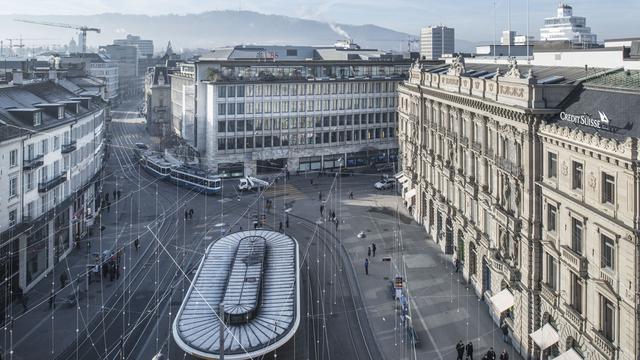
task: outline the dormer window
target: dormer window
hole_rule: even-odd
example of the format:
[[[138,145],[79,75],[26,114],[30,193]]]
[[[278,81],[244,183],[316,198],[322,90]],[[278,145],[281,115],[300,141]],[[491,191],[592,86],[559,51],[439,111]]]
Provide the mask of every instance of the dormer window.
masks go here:
[[[60,106],[59,108],[58,106],[58,119],[63,119],[65,116],[65,111],[64,106]]]
[[[42,113],[39,111],[35,111],[37,112],[34,112],[33,122],[34,126],[40,126],[42,122]]]

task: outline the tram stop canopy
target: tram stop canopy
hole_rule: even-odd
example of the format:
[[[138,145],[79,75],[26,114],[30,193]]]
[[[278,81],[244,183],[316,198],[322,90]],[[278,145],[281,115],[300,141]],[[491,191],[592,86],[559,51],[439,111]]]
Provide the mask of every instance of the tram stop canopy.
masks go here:
[[[224,356],[226,360],[251,359],[258,358],[282,346],[296,333],[300,320],[299,261],[297,240],[278,232],[263,230],[253,230],[233,233],[219,239],[208,247],[174,321],[172,329],[174,340],[188,354],[205,359],[220,359],[220,318],[225,319]],[[224,313],[219,311],[222,302]]]

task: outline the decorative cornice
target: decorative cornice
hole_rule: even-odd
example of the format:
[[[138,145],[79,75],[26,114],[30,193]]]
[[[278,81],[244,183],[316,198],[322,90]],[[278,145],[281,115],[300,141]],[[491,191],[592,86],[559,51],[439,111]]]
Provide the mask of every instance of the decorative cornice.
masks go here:
[[[553,123],[551,124],[545,124],[540,127],[541,135],[552,135],[562,139],[567,139],[571,141],[576,142],[586,147],[596,148],[602,151],[613,153],[626,157],[631,161],[634,139],[629,137],[624,140],[617,140],[612,138],[604,137],[597,133],[589,133],[577,128],[570,128]]]

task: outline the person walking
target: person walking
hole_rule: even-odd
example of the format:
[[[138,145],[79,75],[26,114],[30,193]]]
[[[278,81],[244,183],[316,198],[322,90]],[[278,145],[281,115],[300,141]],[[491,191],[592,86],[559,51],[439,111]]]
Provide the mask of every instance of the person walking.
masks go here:
[[[310,180],[310,184],[312,187],[313,183],[313,178],[311,178]]]
[[[192,218],[194,213],[194,209],[192,208],[190,208],[189,213],[190,218]]]
[[[113,199],[115,200],[117,199],[116,195],[117,197],[117,192],[114,188],[112,195],[113,195]]]
[[[189,215],[188,211],[186,209],[185,211],[185,220],[187,220]]]
[[[319,191],[318,196],[319,201],[322,201],[322,192],[320,192]]]
[[[366,258],[364,264],[365,271],[365,275],[368,275],[369,273],[368,268],[369,270],[369,260],[370,259]]]
[[[466,346],[466,355],[468,359],[473,360],[473,346],[472,342],[469,342]]]
[[[105,194],[104,200],[107,201],[109,200],[109,193],[108,192],[106,193]]]
[[[66,285],[68,278],[66,271],[63,271],[60,275],[60,279],[59,277],[60,283],[60,288],[63,289]]]
[[[506,343],[508,343],[509,337],[508,338],[509,332],[509,328],[506,322],[507,321],[502,320],[501,328],[503,336],[503,341]]]
[[[488,360],[496,360],[496,355],[493,349],[493,347],[489,347],[491,348],[488,350],[486,355]]]
[[[459,261],[456,257],[456,259],[454,259],[454,263],[455,271],[457,274],[459,271]]]
[[[321,216],[323,216],[324,206],[325,205],[321,205],[320,208],[320,212]]]
[[[117,200],[119,200],[121,195],[121,191],[119,190],[117,190]]]
[[[506,350],[507,349],[503,350],[500,356],[499,355],[499,360],[509,360],[509,356]]]
[[[368,247],[367,256],[370,257],[371,257],[371,247]]]
[[[111,204],[108,200],[107,202],[107,211],[110,212],[110,206]]]
[[[371,246],[372,250],[372,254],[374,258],[375,257],[376,251],[376,244],[374,243],[373,242]]]
[[[464,353],[465,349],[464,343],[461,341],[460,339],[456,346],[457,356],[457,360],[463,360]]]
[[[279,223],[279,230],[277,231],[282,232],[283,232],[283,224],[281,220]]]
[[[339,222],[337,218],[335,220],[335,229],[337,233],[338,230]]]
[[[287,215],[286,214],[285,223],[286,228],[289,228],[289,216]]]
[[[354,199],[353,193],[351,190],[349,194],[349,199]]]
[[[134,246],[136,250],[137,253],[139,250],[139,238],[136,238],[134,241]]]

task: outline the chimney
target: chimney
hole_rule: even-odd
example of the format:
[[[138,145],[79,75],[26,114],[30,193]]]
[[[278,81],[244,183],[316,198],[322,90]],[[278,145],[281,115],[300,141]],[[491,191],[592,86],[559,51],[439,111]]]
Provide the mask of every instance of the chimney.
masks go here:
[[[22,85],[24,81],[23,80],[23,74],[21,70],[13,69],[12,77],[13,79],[13,85]]]
[[[48,72],[48,78],[49,80],[57,83],[58,81],[58,75],[56,70],[54,69],[50,69]]]

